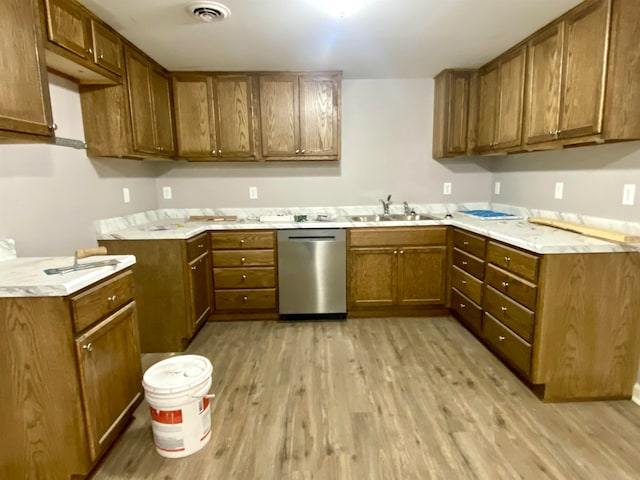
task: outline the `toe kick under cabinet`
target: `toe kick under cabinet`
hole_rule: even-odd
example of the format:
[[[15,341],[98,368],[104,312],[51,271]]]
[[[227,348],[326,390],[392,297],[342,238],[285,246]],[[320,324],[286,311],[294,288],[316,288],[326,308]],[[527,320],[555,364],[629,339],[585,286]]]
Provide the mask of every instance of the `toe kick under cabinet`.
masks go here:
[[[85,478],[125,427],[142,398],[140,352],[132,271],[127,269],[69,296],[0,298],[0,382],[0,404],[3,410],[0,440],[0,479],[56,479]]]
[[[453,234],[453,250],[451,266],[451,309],[463,324],[476,335],[500,358],[531,385],[534,391],[545,401],[558,401],[631,398],[640,354],[640,265],[640,252],[535,254],[456,228]]]

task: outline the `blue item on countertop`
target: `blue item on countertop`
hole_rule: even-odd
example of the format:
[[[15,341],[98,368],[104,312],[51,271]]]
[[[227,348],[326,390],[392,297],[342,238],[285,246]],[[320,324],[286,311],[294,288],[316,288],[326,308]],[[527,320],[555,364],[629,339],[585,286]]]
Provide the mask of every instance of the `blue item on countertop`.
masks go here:
[[[459,213],[467,214],[483,220],[513,219],[518,219],[523,218],[516,215],[490,210],[468,210],[466,211],[459,211]]]

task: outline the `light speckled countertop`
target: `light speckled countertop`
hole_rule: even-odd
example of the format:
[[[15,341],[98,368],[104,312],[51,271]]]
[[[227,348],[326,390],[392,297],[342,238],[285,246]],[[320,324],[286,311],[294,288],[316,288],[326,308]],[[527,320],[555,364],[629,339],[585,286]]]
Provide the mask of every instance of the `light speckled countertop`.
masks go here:
[[[351,221],[350,216],[380,214],[380,206],[353,207],[274,209],[187,209],[159,210],[128,216],[96,221],[97,238],[122,240],[185,239],[206,231],[249,229],[335,228],[357,228],[442,225],[451,225],[540,254],[625,252],[640,250],[640,245],[622,245],[550,227],[532,224],[525,219],[530,216],[540,216],[587,224],[597,227],[636,233],[640,232],[640,224],[588,217],[577,215],[526,209],[504,205],[480,203],[459,205],[414,205],[416,212],[432,215],[438,220],[365,222]],[[488,208],[518,215],[522,219],[496,220],[480,220],[459,211],[478,208]],[[259,222],[258,217],[265,215],[295,215],[306,214],[309,221],[299,222]],[[236,215],[239,221],[215,222],[189,221],[189,217],[200,215]],[[314,221],[319,215],[327,215],[332,221]],[[397,205],[390,213],[401,213]],[[444,217],[451,213],[451,218]]]

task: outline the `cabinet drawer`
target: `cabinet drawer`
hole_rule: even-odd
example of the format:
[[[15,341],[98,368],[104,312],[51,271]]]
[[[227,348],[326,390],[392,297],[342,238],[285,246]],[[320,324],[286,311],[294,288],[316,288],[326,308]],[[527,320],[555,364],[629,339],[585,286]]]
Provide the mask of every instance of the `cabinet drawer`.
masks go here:
[[[213,257],[213,267],[235,267],[258,266],[271,266],[275,265],[275,258],[273,250],[249,250],[245,251],[212,251]]]
[[[276,309],[276,293],[275,289],[257,289],[255,290],[247,289],[241,290],[215,290],[215,310],[243,310],[266,309]]]
[[[482,308],[476,304],[456,289],[453,287],[451,294],[451,307],[458,315],[463,324],[464,324],[475,333],[481,335]]]
[[[214,289],[240,288],[264,288],[276,286],[275,277],[275,269],[271,267],[265,268],[215,268],[213,273],[214,279]]]
[[[459,249],[467,252],[480,258],[485,259],[485,254],[486,240],[484,237],[457,229],[453,233],[453,245]]]
[[[447,227],[388,227],[384,228],[374,228],[352,229],[349,232],[349,246],[354,247],[379,246],[413,246],[446,245]]]
[[[484,295],[484,309],[528,342],[532,342],[535,313],[497,291],[492,286],[487,286]]]
[[[187,240],[187,252],[188,262],[190,262],[201,255],[209,250],[209,233],[204,233],[191,239]]]
[[[531,254],[503,245],[490,241],[487,248],[487,255],[486,260],[504,269],[535,283],[537,283],[539,258],[537,255]]]
[[[483,337],[507,362],[517,369],[529,376],[531,367],[531,356],[532,350],[531,345],[523,340],[485,311],[484,315],[482,331]]]
[[[452,287],[454,287],[467,296],[477,304],[481,304],[482,300],[482,282],[471,275],[454,266],[452,269]]]
[[[534,311],[536,306],[537,287],[536,285],[519,278],[491,264],[487,265],[485,282],[507,296],[529,308]]]
[[[275,244],[275,232],[271,230],[266,231],[250,231],[228,232],[217,232],[211,233],[211,247],[213,250],[236,249],[264,249],[274,248]]]
[[[124,305],[133,299],[134,290],[133,273],[129,270],[119,275],[105,281],[79,294],[70,298],[75,331],[80,331],[88,327],[100,319]]]
[[[454,247],[453,254],[453,263],[454,265],[479,279],[484,279],[484,267],[485,265],[483,260],[470,254],[464,252]]]

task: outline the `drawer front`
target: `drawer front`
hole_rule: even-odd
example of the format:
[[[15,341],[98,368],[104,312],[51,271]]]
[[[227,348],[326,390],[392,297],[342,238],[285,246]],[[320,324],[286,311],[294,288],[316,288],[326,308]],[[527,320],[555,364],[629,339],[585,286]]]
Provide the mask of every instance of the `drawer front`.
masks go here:
[[[225,232],[215,232],[211,233],[211,248],[214,250],[237,249],[272,249],[275,245],[275,232],[271,230],[265,231],[247,231]]]
[[[480,258],[485,259],[485,254],[486,240],[484,237],[457,229],[453,233],[453,245],[459,249],[467,252]]]
[[[350,229],[349,234],[349,246],[354,247],[383,246],[415,246],[446,245],[447,241],[447,227],[387,227],[385,228],[374,228]]]
[[[188,262],[190,262],[203,254],[209,250],[209,233],[204,233],[199,235],[192,239],[187,240],[186,244],[187,246],[187,252]]]
[[[484,315],[482,331],[483,337],[508,363],[528,376],[530,375],[532,346],[523,340],[485,311]]]
[[[486,274],[485,283],[493,287],[502,293],[532,310],[536,309],[537,286],[511,274],[504,270],[500,269],[490,263],[486,269]]]
[[[83,330],[99,320],[132,300],[134,295],[134,284],[132,271],[128,270],[120,275],[100,283],[92,288],[70,298],[73,317],[74,327],[76,332]]]
[[[460,319],[470,330],[479,335],[481,334],[482,308],[476,304],[456,289],[452,287],[451,298],[451,307],[458,315]]]
[[[525,279],[537,284],[539,259],[537,255],[531,254],[500,244],[490,241],[487,248],[487,255],[486,260]]]
[[[477,304],[481,304],[482,300],[482,282],[471,275],[454,266],[452,269],[452,286],[467,296]]]
[[[484,269],[485,265],[483,260],[456,248],[453,249],[453,263],[454,265],[481,280],[484,278]]]
[[[484,295],[484,309],[501,322],[523,338],[523,339],[532,344],[534,321],[535,316],[534,312],[526,308],[504,295],[500,293],[491,286],[487,286]]]
[[[276,286],[275,270],[273,267],[259,268],[215,268],[213,273],[214,279],[214,289],[241,288],[267,288]]]
[[[259,289],[255,290],[247,289],[241,290],[216,290],[214,295],[215,299],[215,310],[253,310],[276,309],[276,293],[275,289]]]
[[[275,265],[275,258],[273,250],[248,250],[246,251],[212,251],[212,259],[214,267],[237,267],[260,266],[271,266]]]

